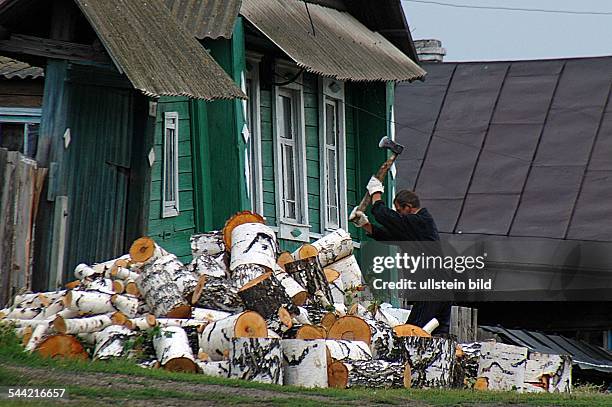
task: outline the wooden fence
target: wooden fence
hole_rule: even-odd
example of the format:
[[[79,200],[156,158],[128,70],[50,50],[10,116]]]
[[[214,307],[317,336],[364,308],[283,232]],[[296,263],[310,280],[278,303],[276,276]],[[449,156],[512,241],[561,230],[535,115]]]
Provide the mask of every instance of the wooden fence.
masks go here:
[[[47,169],[38,167],[35,161],[24,156],[20,153],[0,148],[0,307],[6,304],[14,294],[25,289],[31,289],[32,261],[35,220],[40,196]]]

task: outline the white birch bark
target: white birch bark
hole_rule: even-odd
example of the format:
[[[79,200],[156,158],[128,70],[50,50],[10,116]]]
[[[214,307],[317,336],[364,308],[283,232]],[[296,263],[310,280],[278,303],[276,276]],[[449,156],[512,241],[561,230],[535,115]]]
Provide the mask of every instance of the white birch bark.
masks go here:
[[[180,359],[180,363],[188,366],[192,366],[194,372],[196,369],[195,360],[187,335],[181,327],[168,326],[161,329],[158,335],[153,338],[153,345],[155,349],[157,358],[163,367],[168,368],[170,363],[175,360]]]
[[[229,371],[230,367],[229,364],[230,362],[226,360],[220,361],[203,361],[198,359],[195,361],[201,374],[209,376],[216,377],[229,378]]]
[[[363,284],[363,279],[361,270],[357,261],[354,255],[350,255],[350,256],[343,258],[336,262],[326,266],[340,273],[340,277],[344,286],[344,290],[348,290],[359,286]]]
[[[484,342],[481,347],[479,360],[478,377],[484,377],[488,383],[488,389],[493,390],[510,390],[515,389],[522,390],[524,386],[525,373],[528,348],[492,342]]]
[[[338,340],[325,340],[325,344],[332,359],[340,361],[351,360],[372,360],[372,353],[369,346],[364,342],[360,341]]]
[[[229,312],[209,309],[201,308],[192,308],[192,318],[196,320],[207,321],[217,321],[228,317],[233,314]]]
[[[93,356],[93,360],[105,360],[113,358],[118,358],[125,357],[129,351],[125,345],[128,340],[137,334],[124,326],[116,325],[109,325],[95,335],[95,346]]]
[[[232,243],[230,269],[231,271],[235,270],[238,266],[254,264],[266,267],[270,270],[275,270],[276,264],[277,243],[274,231],[267,226],[261,223],[246,223],[238,226],[233,229],[231,239]]]
[[[120,311],[128,317],[133,318],[137,316],[140,303],[140,301],[137,297],[126,295],[115,294],[111,297],[111,301],[115,308]]]
[[[353,253],[353,243],[350,234],[342,229],[338,229],[335,231],[326,235],[311,244],[318,250],[318,258],[323,268],[342,259],[349,256]]]
[[[214,255],[203,254],[193,259],[189,266],[192,272],[198,276],[206,275],[207,276],[221,278],[227,278],[229,275],[229,270],[225,262],[225,257],[224,252],[220,254]]]
[[[324,388],[328,387],[327,369],[327,348],[325,340],[310,340],[288,339],[281,341],[283,356],[283,384],[300,386],[308,388]]]
[[[571,376],[571,357],[565,355],[551,354],[547,354],[536,352],[530,352],[526,363],[525,380],[525,391],[530,392],[549,392],[553,393],[562,392],[571,392],[572,383]]]
[[[283,384],[282,364],[283,360],[281,344],[281,340],[273,338],[234,338],[231,340],[230,363],[230,377],[240,379],[272,384]]]
[[[39,324],[34,327],[32,334],[29,341],[25,347],[25,352],[33,352],[38,346],[46,337],[50,330],[50,324]]]
[[[54,320],[53,325],[56,331],[65,334],[73,334],[95,332],[100,331],[113,324],[112,317],[112,313],[108,314],[105,314],[88,317],[71,319],[65,319],[59,316]]]
[[[236,328],[239,319],[249,313],[249,316],[257,319],[256,323],[261,326],[256,328],[263,328],[261,332],[253,332],[250,336],[256,336],[267,337],[267,327],[262,317],[255,313],[247,311],[242,313],[232,315],[226,318],[209,323],[204,329],[200,335],[199,345],[201,350],[207,354],[212,361],[224,360],[227,356],[231,347],[231,338],[244,335],[239,335]]]
[[[113,294],[99,291],[89,291],[71,290],[65,295],[64,300],[67,308],[83,313],[98,314],[108,313],[116,311],[116,310],[111,300]]]
[[[190,243],[192,254],[194,259],[202,255],[215,255],[225,251],[225,245],[223,241],[223,235],[221,231],[214,231],[207,233],[192,235],[190,239]]]
[[[406,364],[401,362],[390,362],[382,360],[369,360],[365,361],[347,361],[343,362],[347,368],[348,374],[347,388],[357,387],[378,388],[400,388],[407,387],[409,381],[405,376],[408,372],[406,368]]]

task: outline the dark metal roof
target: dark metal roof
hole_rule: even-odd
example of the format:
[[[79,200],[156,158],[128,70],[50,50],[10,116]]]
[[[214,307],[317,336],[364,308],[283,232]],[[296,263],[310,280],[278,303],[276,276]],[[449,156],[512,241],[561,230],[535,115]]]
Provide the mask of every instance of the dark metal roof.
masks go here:
[[[118,68],[124,72],[135,88],[150,96],[175,96],[179,95],[208,100],[217,99],[244,98],[245,96],[232,80],[195,39],[178,25],[161,0],[107,0],[103,1],[75,0],[94,29]]]
[[[185,29],[199,39],[209,38],[214,39],[221,37],[226,38],[231,38],[235,22],[240,10],[241,0],[164,0],[167,6]]]
[[[398,158],[397,187],[415,189],[436,220],[440,231],[448,233],[612,242],[612,104],[609,99],[612,82],[612,57],[531,61],[424,64],[428,74],[426,82],[397,87],[395,105],[396,135],[399,142],[410,147]]]
[[[22,79],[30,78],[31,79],[42,78],[44,75],[44,70],[41,68],[32,66],[24,62],[18,61],[4,56],[0,56],[0,76],[7,79],[13,79],[17,78]]]
[[[342,80],[363,81],[410,81],[423,78],[426,73],[406,55],[380,34],[370,30],[349,13],[315,4],[306,5],[303,1],[293,0],[244,0],[241,9],[241,14],[261,32],[280,48],[301,67],[313,73]]]
[[[526,347],[536,352],[547,353],[571,355],[573,364],[584,370],[595,370],[608,373],[612,373],[612,354],[604,349],[590,344],[583,341],[568,338],[558,335],[553,335],[519,329],[506,329],[502,327],[480,326],[483,330],[496,334],[505,343]]]

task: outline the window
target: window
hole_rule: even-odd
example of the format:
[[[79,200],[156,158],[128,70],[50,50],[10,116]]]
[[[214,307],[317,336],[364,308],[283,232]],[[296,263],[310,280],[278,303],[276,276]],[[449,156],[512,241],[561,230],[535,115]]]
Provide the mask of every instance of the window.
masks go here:
[[[344,90],[342,82],[335,81],[330,79],[322,79],[320,89],[320,147],[321,167],[322,227],[326,230],[335,230],[342,227],[346,229],[348,225],[346,198],[345,140],[344,129]]]
[[[263,181],[261,157],[260,114],[259,104],[260,100],[259,73],[259,63],[261,56],[253,54],[247,56],[247,70],[245,88],[245,92],[248,98],[246,102],[245,115],[247,130],[247,135],[243,134],[247,147],[245,167],[247,182],[247,188],[252,210],[263,215]]]
[[[278,147],[280,154],[280,168],[281,180],[280,184],[281,206],[281,218],[298,223],[303,222],[303,218],[301,214],[300,189],[299,180],[300,172],[298,155],[299,141],[299,127],[297,109],[298,105],[294,91],[286,90],[281,90],[278,95],[278,99],[277,103],[278,107],[277,113],[278,135]]]
[[[177,216],[179,213],[179,199],[178,176],[178,142],[179,118],[177,112],[166,112],[164,115],[163,154],[163,165],[162,172],[163,176],[162,185],[163,190],[162,199],[162,217],[168,217]]]
[[[0,147],[5,148],[11,151],[18,151],[29,157],[34,158],[37,151],[37,147],[41,109],[39,108],[4,108],[0,107]]]

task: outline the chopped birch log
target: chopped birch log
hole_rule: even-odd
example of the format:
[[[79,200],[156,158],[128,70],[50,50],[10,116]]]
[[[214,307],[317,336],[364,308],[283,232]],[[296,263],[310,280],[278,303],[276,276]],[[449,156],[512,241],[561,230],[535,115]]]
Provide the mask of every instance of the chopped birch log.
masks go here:
[[[363,284],[363,279],[361,270],[357,261],[354,255],[350,255],[350,256],[343,258],[336,262],[331,264],[327,265],[327,267],[336,271],[340,273],[340,277],[342,281],[345,290],[358,287]]]
[[[66,290],[60,290],[56,291],[35,293],[28,293],[15,296],[13,303],[13,307],[18,308],[34,308],[44,306],[44,307],[48,306],[54,301],[61,298],[66,294]]]
[[[329,387],[344,388],[360,387],[375,388],[407,388],[411,386],[410,367],[407,363],[397,362],[391,362],[379,360],[367,360],[363,361],[355,361],[335,362],[330,365],[329,372]]]
[[[564,392],[570,393],[572,384],[571,375],[571,367],[572,363],[570,355],[547,354],[536,352],[530,352],[529,357],[526,363],[525,378],[525,391],[530,392],[549,392],[553,393]]]
[[[392,328],[401,324],[393,315],[386,312],[386,310],[381,308],[377,307],[376,311],[374,312],[373,317],[376,321],[379,321],[387,325]]]
[[[322,294],[324,300],[331,304],[333,301],[330,289],[325,275],[316,257],[310,257],[305,259],[294,261],[285,265],[286,272],[302,286],[307,290],[310,295],[316,298]]]
[[[199,345],[201,350],[208,354],[211,361],[223,360],[228,354],[231,347],[230,338],[251,337],[265,338],[268,334],[265,320],[257,313],[253,311],[247,311],[239,314],[232,315],[228,317],[208,324],[200,335]]]
[[[197,319],[189,319],[167,318],[156,318],[156,326],[163,327],[168,327],[172,326],[176,327],[199,326],[206,325],[209,321]]]
[[[313,388],[317,387],[322,388],[328,387],[327,368],[327,352],[326,341],[322,340],[308,340],[289,339],[281,341],[283,356],[283,385],[294,385],[309,388]]]
[[[144,267],[136,281],[137,285],[145,301],[149,307],[151,312],[157,317],[182,318],[188,318],[191,312],[191,308],[184,299],[181,292],[173,279],[173,275],[164,269],[163,264],[158,264],[156,261]]]
[[[456,342],[452,340],[443,338],[431,338],[415,336],[397,338],[396,343],[399,348],[400,356],[399,360],[409,363],[412,371],[412,386],[420,388],[446,388],[452,385],[455,360]]]
[[[232,234],[234,228],[246,223],[258,223],[265,224],[264,218],[260,215],[256,213],[249,211],[242,211],[235,214],[230,218],[226,222],[222,231],[223,235],[223,240],[227,251],[232,247]]]
[[[160,332],[153,338],[153,345],[155,349],[157,358],[162,366],[165,370],[183,372],[189,372],[193,373],[197,371],[197,367],[193,353],[191,349],[187,335],[181,327],[170,326],[161,328]]]
[[[369,325],[371,333],[371,341],[370,345],[374,359],[379,359],[383,360],[396,361],[399,356],[399,350],[396,343],[396,337],[391,327],[383,322],[370,319],[364,319],[367,324]]]
[[[158,273],[163,269],[163,272],[168,274],[177,287],[183,298],[190,298],[198,282],[197,277],[192,273],[180,262],[176,256],[172,254],[168,254],[159,258],[152,264]]]
[[[215,255],[225,251],[225,245],[223,241],[223,235],[221,231],[213,231],[206,233],[192,235],[190,239],[190,243],[192,254],[194,259],[203,255]]]
[[[385,316],[395,318],[399,323],[400,324],[405,324],[410,314],[410,310],[405,310],[407,309],[388,307],[384,308],[380,307],[383,312]]]
[[[360,341],[338,340],[328,340],[324,341],[330,356],[333,360],[345,361],[346,360],[372,360],[372,353],[368,345],[364,342]]]
[[[111,277],[115,279],[122,280],[130,280],[135,281],[138,277],[139,275],[140,274],[129,269],[122,267],[117,267],[111,270]]]
[[[33,308],[16,308],[10,309],[12,308],[3,309],[0,313],[0,320],[5,318],[10,319],[23,319],[27,320],[35,318],[43,312],[44,308],[42,307],[37,307]]]
[[[116,292],[113,284],[113,280],[109,278],[98,277],[98,278],[89,279],[85,279],[82,284],[85,289],[88,290],[111,291]]]
[[[97,270],[84,263],[81,263],[75,267],[74,274],[75,278],[82,280],[93,277],[100,277],[104,278],[105,276],[104,269],[100,270]]]
[[[230,367],[229,364],[230,362],[226,360],[220,361],[209,361],[195,360],[196,363],[201,374],[209,376],[216,377],[229,378],[229,371]]]
[[[227,278],[229,275],[229,270],[224,260],[225,258],[225,252],[220,255],[214,256],[204,254],[194,258],[190,265],[191,271],[198,276],[206,275],[207,276],[221,278]]]
[[[285,265],[290,262],[292,262],[295,260],[293,256],[290,252],[284,251],[278,255],[277,261],[277,265],[284,271],[285,271]]]
[[[488,384],[488,390],[503,390],[522,389],[525,381],[525,370],[527,359],[528,348],[492,342],[485,342],[481,344],[478,374],[478,378],[485,378]]]
[[[254,264],[246,264],[239,266],[231,272],[230,276],[230,280],[233,286],[239,289],[250,281],[270,271],[268,269],[262,266]]]
[[[206,275],[201,275],[191,297],[191,301],[193,305],[198,307],[223,311],[234,312],[242,311],[244,308],[243,302],[238,294],[238,289],[227,280],[223,278],[213,277]]]
[[[207,323],[202,323],[198,325],[187,325],[182,327],[182,328],[187,336],[189,345],[191,349],[194,356],[197,356],[199,353],[199,334],[203,329]]]
[[[137,316],[140,303],[140,300],[136,297],[125,295],[116,294],[111,297],[111,301],[115,308],[120,311],[128,317],[133,318]]]
[[[49,319],[55,316],[59,312],[65,309],[65,296],[55,300],[50,304],[46,307],[44,307],[40,313],[32,319],[38,320],[42,320]],[[74,310],[74,313],[78,313],[78,310]]]
[[[235,270],[238,266],[255,264],[266,267],[270,270],[274,270],[276,266],[276,255],[278,248],[274,231],[267,226],[261,223],[246,223],[235,227],[232,232],[232,237],[230,271]]]
[[[293,256],[294,261],[305,259],[310,257],[314,257],[318,256],[318,250],[313,245],[309,244],[304,244],[292,253],[292,258]]]
[[[146,264],[151,263],[164,256],[170,254],[154,242],[154,240],[148,237],[142,237],[135,240],[129,250],[129,256],[132,261],[138,263],[144,263]]]
[[[242,300],[245,308],[258,312],[262,317],[266,319],[276,315],[281,307],[286,307],[292,304],[292,300],[286,293],[284,288],[272,272],[268,272],[252,280],[243,286],[238,290],[238,294]]]
[[[129,351],[126,347],[127,341],[135,336],[135,333],[126,327],[118,325],[109,325],[95,335],[95,342],[96,340],[93,356],[93,360],[108,360],[108,359],[125,357]]]
[[[87,352],[77,338],[73,335],[59,334],[54,335],[50,335],[44,338],[41,343],[37,347],[35,351],[44,357],[53,358],[59,357],[62,358],[68,358],[86,360],[90,357]]]
[[[82,313],[97,314],[103,314],[117,311],[111,300],[113,294],[99,291],[90,291],[70,290],[63,298],[63,300],[65,307]]]
[[[229,317],[231,314],[230,312],[211,309],[199,308],[192,308],[192,318],[196,320],[207,321],[215,321]]]
[[[134,330],[140,330],[144,331],[154,327],[157,325],[157,320],[153,314],[146,314],[145,316],[133,318],[129,319],[129,327]]]
[[[272,384],[283,384],[282,361],[283,363],[281,340],[273,338],[234,338],[231,340],[230,363],[230,377],[240,379]]]
[[[372,335],[370,327],[364,319],[356,316],[348,316],[341,317],[333,324],[329,330],[328,335],[328,339],[341,339],[358,341],[362,341],[370,345],[372,339]]]
[[[73,334],[95,332],[100,331],[114,323],[113,317],[114,313],[110,314],[105,314],[88,317],[71,319],[65,319],[60,316],[56,317],[53,322],[53,327],[58,333],[67,334]]]
[[[335,231],[326,235],[311,244],[316,248],[318,253],[318,258],[323,268],[342,259],[353,254],[353,242],[350,234],[342,229],[338,229]]]
[[[42,324],[36,325],[33,329],[31,336],[25,347],[25,351],[32,352],[41,344],[48,334],[50,330],[50,323],[45,323],[47,324]]]
[[[337,274],[336,278],[330,281],[328,280],[331,293],[334,304],[344,304],[346,301],[344,285],[342,280],[339,274],[335,270],[329,269],[325,269],[326,274],[329,274],[328,271],[332,271]]]
[[[110,275],[112,270],[117,264],[122,265],[127,265],[129,261],[129,255],[123,255],[118,258],[105,261],[101,263],[96,263],[91,266],[96,272],[98,274],[102,275],[107,278],[111,276]]]
[[[285,292],[291,299],[293,303],[298,306],[303,305],[306,301],[308,297],[308,292],[300,284],[281,268],[277,267],[275,270],[274,274],[284,288]]]

